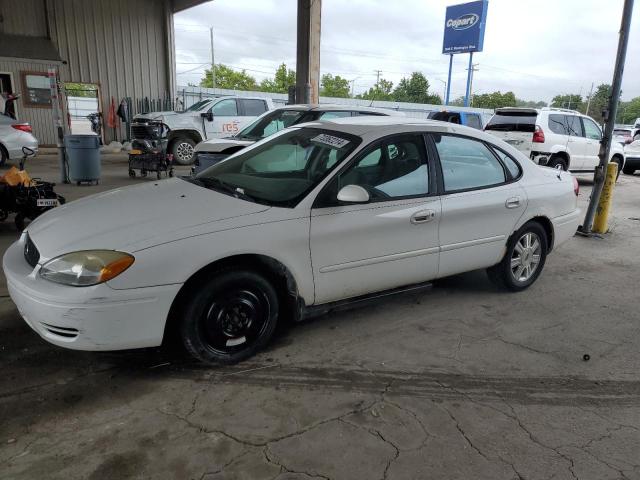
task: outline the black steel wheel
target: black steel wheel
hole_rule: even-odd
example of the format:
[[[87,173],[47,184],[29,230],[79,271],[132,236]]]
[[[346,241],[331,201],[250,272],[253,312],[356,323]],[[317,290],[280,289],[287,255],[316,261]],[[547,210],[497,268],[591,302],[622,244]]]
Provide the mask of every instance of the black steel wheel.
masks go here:
[[[160,180],[161,178],[161,172],[159,169],[156,173],[157,179]]]
[[[129,169],[129,177],[134,178],[136,177],[136,173],[133,169]]]
[[[187,351],[193,356],[203,362],[211,364],[233,364],[252,356],[267,344],[273,334],[278,320],[279,306],[277,294],[274,288],[266,278],[256,272],[245,270],[223,270],[216,273],[211,280],[198,287],[184,310],[181,326],[181,336]]]

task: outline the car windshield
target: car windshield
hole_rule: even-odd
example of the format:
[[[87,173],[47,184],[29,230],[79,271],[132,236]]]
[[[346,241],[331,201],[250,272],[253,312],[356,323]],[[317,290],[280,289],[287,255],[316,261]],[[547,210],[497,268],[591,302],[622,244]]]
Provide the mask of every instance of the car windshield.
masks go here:
[[[497,111],[485,128],[485,130],[503,131],[534,132],[537,117],[537,113],[534,111],[530,112],[520,111]]]
[[[272,206],[293,207],[319,183],[329,172],[352,152],[362,140],[358,137],[340,132],[313,128],[292,128],[242,151],[232,157],[205,170],[196,176],[191,182],[240,198]]]
[[[306,112],[298,110],[275,110],[260,117],[254,122],[237,134],[236,138],[248,140],[260,140],[276,133],[281,130],[297,123]]]
[[[211,101],[209,100],[203,100],[194,104],[182,112],[183,113],[195,112],[200,110],[201,109],[207,104]]]

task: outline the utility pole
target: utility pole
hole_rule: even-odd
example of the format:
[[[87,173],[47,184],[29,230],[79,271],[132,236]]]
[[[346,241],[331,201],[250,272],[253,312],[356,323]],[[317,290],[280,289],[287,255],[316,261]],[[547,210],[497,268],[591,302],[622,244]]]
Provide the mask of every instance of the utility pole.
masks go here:
[[[212,88],[216,88],[215,62],[214,51],[214,46],[213,27],[210,27],[210,32],[211,54],[211,60],[212,82]]]
[[[470,83],[469,90],[469,103],[471,107],[473,103],[472,87],[473,83],[474,73],[475,72],[479,70],[479,68],[476,68],[480,65],[477,62],[476,64],[472,64],[471,69]]]
[[[359,76],[354,78],[349,81],[351,84],[351,97],[354,97],[355,92],[354,89],[355,80],[359,79],[360,78]]]
[[[436,80],[440,81],[444,85],[443,96],[443,101],[447,102],[446,101],[447,89],[447,82],[443,80],[439,79]],[[444,104],[446,105],[446,103]]]
[[[594,84],[594,82],[592,82],[587,105],[585,115],[589,115],[590,105],[592,99]]]
[[[380,86],[379,85],[380,76],[382,72],[381,70],[374,70],[374,71],[376,74],[376,87]]]
[[[320,48],[321,26],[321,12],[322,0],[297,0],[297,29],[296,52],[296,103],[319,103],[320,72]]]
[[[623,75],[627,49],[630,26],[633,8],[633,0],[625,0],[623,9],[616,60],[615,65],[611,92],[608,103],[608,107],[604,114],[605,124],[604,131],[600,146],[599,156],[600,162],[594,174],[594,184],[589,203],[583,224],[580,230],[583,235],[590,236],[592,231],[593,222],[605,181],[605,176],[612,140],[612,136],[614,128],[621,89],[621,84]]]

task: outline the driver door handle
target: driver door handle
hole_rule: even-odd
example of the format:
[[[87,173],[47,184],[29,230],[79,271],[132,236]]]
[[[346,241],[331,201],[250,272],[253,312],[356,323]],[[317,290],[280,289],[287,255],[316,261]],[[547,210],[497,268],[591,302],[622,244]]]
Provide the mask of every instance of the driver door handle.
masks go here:
[[[417,212],[412,215],[410,220],[412,224],[419,224],[426,223],[432,221],[435,217],[435,210],[422,210]]]

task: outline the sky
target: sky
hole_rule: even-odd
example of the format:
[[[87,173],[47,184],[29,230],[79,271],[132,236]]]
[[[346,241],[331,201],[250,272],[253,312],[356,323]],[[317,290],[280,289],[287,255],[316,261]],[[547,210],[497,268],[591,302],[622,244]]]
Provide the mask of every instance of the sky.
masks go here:
[[[513,91],[520,99],[550,101],[556,94],[577,93],[587,96],[593,84],[611,83],[624,0],[489,0],[484,50],[474,55],[473,62],[478,64],[473,83],[473,92],[478,94],[496,91]],[[447,0],[322,0],[321,74],[331,73],[351,80],[356,94],[365,91],[376,82],[376,70],[382,70],[381,76],[394,83],[416,71],[422,72],[430,82],[432,91],[443,95],[448,69],[448,55],[441,54],[446,6],[465,2]],[[215,61],[249,73],[258,80],[272,76],[277,66],[283,62],[295,70],[296,38],[296,0],[214,0],[175,15],[177,77],[179,85],[198,84],[211,59],[209,27],[213,27]],[[628,100],[640,94],[640,7],[636,5],[632,20],[621,99]],[[469,54],[454,55],[451,91],[451,99],[464,95]]]

